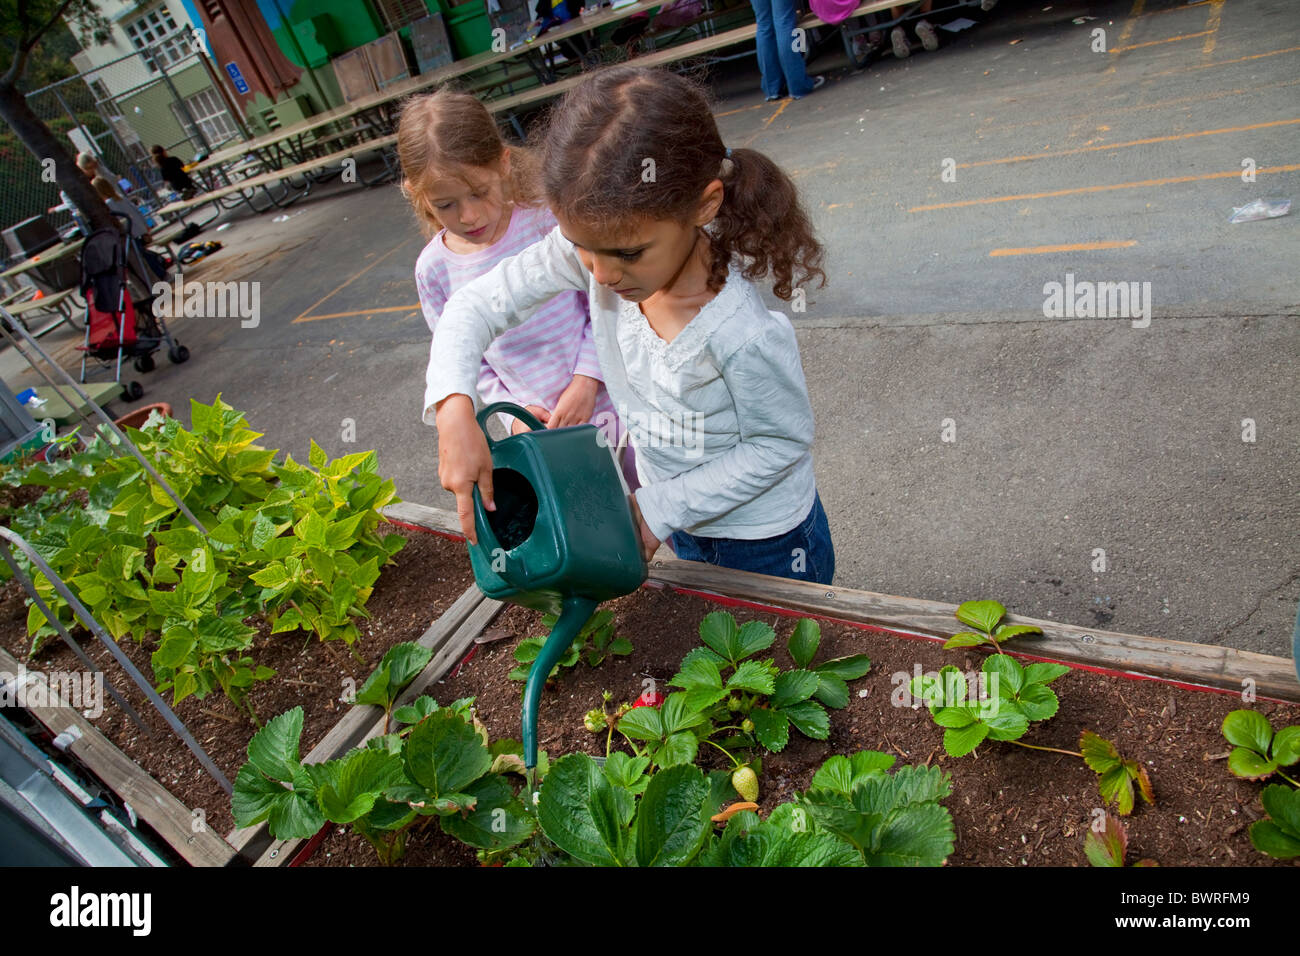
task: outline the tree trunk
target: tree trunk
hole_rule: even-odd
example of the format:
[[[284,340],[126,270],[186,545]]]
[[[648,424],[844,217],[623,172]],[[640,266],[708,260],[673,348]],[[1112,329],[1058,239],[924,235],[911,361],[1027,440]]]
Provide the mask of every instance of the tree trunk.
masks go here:
[[[76,205],[92,229],[118,226],[119,221],[110,211],[85,174],[76,166],[75,159],[62,142],[28,106],[25,95],[14,86],[0,83],[0,118],[6,122],[26,148],[40,161],[53,158],[55,180]]]

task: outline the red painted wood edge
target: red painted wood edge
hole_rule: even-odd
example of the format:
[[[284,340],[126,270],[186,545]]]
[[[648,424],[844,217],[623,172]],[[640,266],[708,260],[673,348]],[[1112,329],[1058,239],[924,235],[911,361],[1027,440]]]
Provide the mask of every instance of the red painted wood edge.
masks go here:
[[[329,834],[334,830],[335,826],[334,822],[327,822],[298,852],[288,864],[291,868],[300,866],[310,857]]]
[[[647,581],[642,587],[651,588],[669,587],[676,593],[699,597],[721,606],[743,607],[791,617],[808,617],[912,640],[922,640],[934,643],[943,643],[945,638],[891,629],[883,626],[847,620],[824,614],[816,614],[717,594],[668,583]],[[1040,657],[1020,651],[1005,651],[1013,656],[1031,660],[1065,664],[1073,669],[1132,680],[1154,681],[1189,690],[1238,696],[1238,691],[1180,681],[1174,679],[1123,671],[1051,658]],[[396,526],[432,534],[458,541],[465,541],[464,536],[435,530],[390,519],[385,519]],[[1291,705],[1290,701],[1258,695],[1255,699]]]

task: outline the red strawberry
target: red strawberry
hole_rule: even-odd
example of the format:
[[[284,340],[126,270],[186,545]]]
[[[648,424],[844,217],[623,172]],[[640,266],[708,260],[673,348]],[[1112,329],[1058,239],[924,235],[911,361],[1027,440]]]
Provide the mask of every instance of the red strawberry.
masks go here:
[[[664,702],[665,696],[657,691],[645,691],[631,706],[631,710],[638,707],[647,706],[657,708]]]

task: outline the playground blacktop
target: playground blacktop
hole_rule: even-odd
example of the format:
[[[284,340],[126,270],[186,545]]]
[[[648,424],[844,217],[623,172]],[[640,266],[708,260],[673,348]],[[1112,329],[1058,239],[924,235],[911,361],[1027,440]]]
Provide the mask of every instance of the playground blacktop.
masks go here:
[[[1232,210],[1258,198],[1297,198],[1300,182],[1300,17],[1292,0],[1002,1],[984,25],[943,36],[940,51],[884,58],[853,74],[833,42],[811,64],[829,83],[805,100],[765,103],[752,57],[712,71],[718,121],[728,144],[763,149],[793,174],[828,250],[828,282],[794,318],[817,421],[815,467],[838,553],[837,585],[949,602],[994,597],[1021,615],[1288,656],[1300,585],[1300,228],[1300,210],[1276,219],[1230,225]],[[305,459],[309,438],[334,455],[373,447],[404,499],[450,507],[436,477],[436,432],[419,421],[429,340],[411,274],[424,239],[396,187],[363,188],[333,181],[281,214],[228,214],[229,228],[204,230],[225,249],[185,273],[186,280],[257,282],[257,319],[201,317],[172,322],[193,359],[140,376],[148,401],[169,401],[187,423],[189,397],[209,403],[218,392],[265,434],[263,443]],[[16,391],[38,382],[11,348],[0,354],[0,376]],[[1101,283],[1124,283],[1130,299],[1120,314],[1086,304]],[[78,336],[61,329],[41,341],[72,368]]]

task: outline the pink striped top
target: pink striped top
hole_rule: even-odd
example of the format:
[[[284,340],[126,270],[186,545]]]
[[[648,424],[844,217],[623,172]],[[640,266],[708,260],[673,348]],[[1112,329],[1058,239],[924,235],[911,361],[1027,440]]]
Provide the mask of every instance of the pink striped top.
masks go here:
[[[568,291],[551,298],[523,324],[498,337],[485,352],[476,385],[482,402],[508,401],[521,405],[539,405],[550,411],[577,373],[602,381],[587,306],[587,298],[584,292]],[[417,260],[415,275],[422,311],[432,333],[447,299],[462,286],[490,270],[499,261],[512,256],[545,237],[557,225],[549,209],[514,206],[506,233],[495,243],[471,254],[454,253],[445,245],[443,229],[426,246]],[[599,388],[593,420],[597,423],[611,420],[613,405],[603,385]]]

